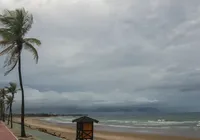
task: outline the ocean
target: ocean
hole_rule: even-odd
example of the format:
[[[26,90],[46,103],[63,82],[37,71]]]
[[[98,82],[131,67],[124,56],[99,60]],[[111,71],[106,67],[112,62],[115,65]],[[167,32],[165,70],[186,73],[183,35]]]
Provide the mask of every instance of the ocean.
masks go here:
[[[176,113],[172,114],[165,114],[149,115],[145,114],[141,115],[131,115],[115,114],[107,115],[109,114],[90,115],[90,117],[92,117],[98,120],[99,120],[99,124],[95,124],[95,129],[98,130],[102,130],[114,132],[120,132],[137,133],[154,134],[167,135],[178,136],[199,137],[200,139],[200,113]],[[43,120],[53,123],[57,123],[61,125],[70,125],[74,126],[76,125],[72,123],[73,118],[74,119],[78,117],[72,117],[69,116],[65,117],[58,117],[44,118]]]

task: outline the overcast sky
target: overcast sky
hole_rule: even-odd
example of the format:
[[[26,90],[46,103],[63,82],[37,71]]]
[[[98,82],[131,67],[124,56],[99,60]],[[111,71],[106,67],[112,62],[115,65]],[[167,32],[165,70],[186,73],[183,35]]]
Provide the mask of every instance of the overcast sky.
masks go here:
[[[27,107],[36,106],[66,106],[70,105],[103,106],[146,104],[162,104],[163,106],[183,109],[200,111],[200,24],[200,0],[58,0],[0,0],[0,10],[7,9],[12,9],[24,7],[34,15],[34,24],[32,29],[27,36],[39,38],[42,42],[42,46],[38,47],[39,59],[39,63],[36,65],[31,54],[24,51],[23,56],[22,70],[25,89],[26,103]],[[1,57],[0,81],[1,85],[5,85],[10,81],[18,81],[17,71],[13,71],[10,75],[4,77],[4,72],[3,65],[4,57]],[[20,100],[20,93],[17,93],[16,102]]]

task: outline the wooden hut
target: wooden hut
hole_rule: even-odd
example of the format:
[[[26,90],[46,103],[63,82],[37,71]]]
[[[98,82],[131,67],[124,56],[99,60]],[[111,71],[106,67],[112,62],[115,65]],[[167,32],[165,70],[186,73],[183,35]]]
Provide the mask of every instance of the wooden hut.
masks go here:
[[[98,120],[85,116],[78,118],[72,121],[72,122],[76,122],[77,123],[76,128],[77,126],[76,131],[76,140],[93,140],[94,132],[94,122],[96,123],[100,122]]]

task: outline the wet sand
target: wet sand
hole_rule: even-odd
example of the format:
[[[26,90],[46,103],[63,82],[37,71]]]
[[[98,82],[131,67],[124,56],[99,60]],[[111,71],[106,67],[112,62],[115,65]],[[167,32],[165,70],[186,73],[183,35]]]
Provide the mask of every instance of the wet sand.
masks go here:
[[[149,134],[142,134],[119,132],[110,132],[94,130],[94,140],[200,140],[200,138],[193,138],[174,136],[165,136]],[[42,118],[32,117],[26,117],[25,120],[25,125],[33,129],[38,129],[36,130],[42,131],[46,133],[60,137],[64,139],[71,140],[75,140],[75,134],[76,136],[75,128],[69,125],[69,127],[66,123],[66,125],[62,125],[51,123],[44,121],[39,120]],[[14,118],[14,121],[18,123],[20,122],[20,119],[18,118]]]

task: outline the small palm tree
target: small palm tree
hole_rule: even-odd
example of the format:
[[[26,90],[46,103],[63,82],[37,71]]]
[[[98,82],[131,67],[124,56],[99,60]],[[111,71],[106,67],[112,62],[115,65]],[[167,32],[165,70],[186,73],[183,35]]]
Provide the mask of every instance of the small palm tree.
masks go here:
[[[23,49],[27,50],[33,54],[35,60],[37,64],[38,60],[38,55],[37,51],[34,47],[34,45],[41,45],[41,44],[40,40],[33,38],[25,38],[25,36],[31,28],[33,23],[33,16],[27,11],[23,8],[22,9],[10,10],[4,10],[3,14],[0,15],[0,23],[2,23],[3,27],[4,28],[0,28],[0,36],[4,39],[0,41],[0,45],[5,48],[4,49],[0,54],[1,55],[7,54],[7,57],[4,63],[6,64],[3,66],[8,68],[8,69],[5,74],[6,75],[14,69],[17,64],[18,64],[19,82],[22,95],[21,114],[21,136],[24,137],[26,136],[24,122],[25,109],[24,98],[24,92],[22,79],[21,66],[21,54]]]
[[[6,102],[7,106],[6,110],[9,110],[8,117],[8,126],[9,124],[9,119],[11,122],[11,128],[13,128],[12,119],[12,105],[14,101],[14,99],[12,95],[8,95],[7,98]]]
[[[12,113],[12,105],[14,100],[15,94],[16,94],[18,90],[19,90],[21,89],[17,89],[17,84],[13,82],[10,82],[9,85],[11,86],[7,87],[6,88],[7,92],[12,94],[10,95],[12,96],[8,96],[7,99],[7,105],[10,106],[6,108],[9,109],[9,117],[11,121],[11,128],[13,128]],[[9,118],[8,120],[8,125],[9,123]]]
[[[5,99],[7,95],[7,93],[5,89],[4,88],[0,89],[0,96],[2,99],[1,103],[2,101],[2,111],[1,109],[2,113],[2,119],[4,123],[5,121]]]

